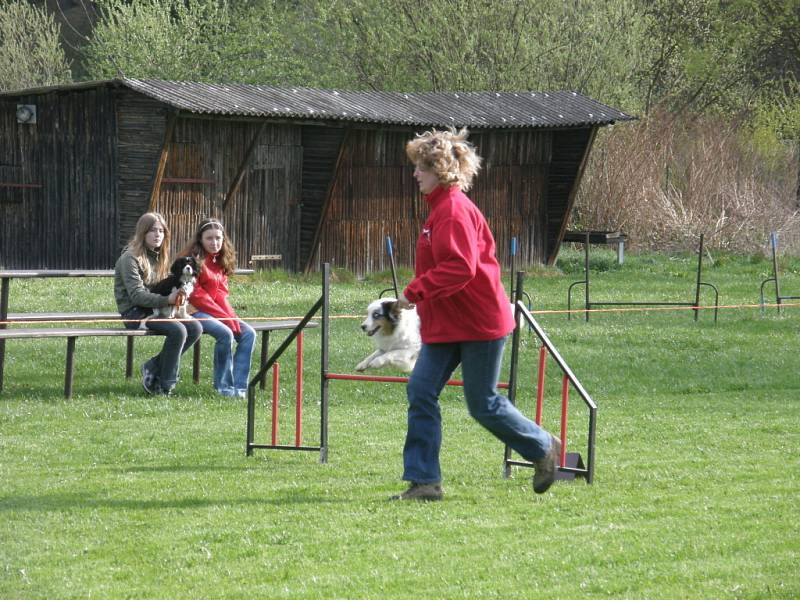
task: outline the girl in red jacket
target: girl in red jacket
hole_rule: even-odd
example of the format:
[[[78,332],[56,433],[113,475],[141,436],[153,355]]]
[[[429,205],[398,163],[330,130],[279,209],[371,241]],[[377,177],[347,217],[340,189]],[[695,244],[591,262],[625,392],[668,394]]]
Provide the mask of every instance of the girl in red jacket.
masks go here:
[[[235,271],[235,251],[225,235],[223,226],[217,219],[204,219],[199,224],[193,242],[184,253],[196,256],[201,266],[200,273],[189,302],[194,311],[193,316],[201,323],[203,331],[215,337],[213,380],[214,388],[224,396],[246,397],[255,333],[249,325],[239,319],[229,301],[228,276]],[[237,344],[235,353],[232,346],[235,340]]]
[[[422,348],[407,385],[408,406],[408,427],[404,450],[404,480],[411,482],[406,491],[391,498],[398,500],[439,500],[443,497],[439,459],[441,435],[440,393],[457,366],[461,363],[465,397],[470,414],[496,437],[534,464],[533,491],[542,494],[552,484],[560,455],[560,442],[518,411],[496,388],[501,366],[505,338],[514,328],[513,316],[501,282],[501,270],[495,255],[495,242],[484,216],[465,194],[480,166],[480,159],[467,139],[467,130],[428,131],[407,143],[406,153],[415,166],[414,176],[429,208],[429,214],[417,242],[415,276],[398,300],[402,309],[416,305],[421,323]]]

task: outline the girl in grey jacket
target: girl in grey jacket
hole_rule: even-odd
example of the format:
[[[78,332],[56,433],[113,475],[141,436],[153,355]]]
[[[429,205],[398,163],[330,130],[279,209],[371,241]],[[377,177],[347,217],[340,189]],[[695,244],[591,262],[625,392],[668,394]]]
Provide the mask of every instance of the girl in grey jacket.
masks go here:
[[[170,232],[160,213],[149,212],[139,217],[134,234],[115,265],[115,278],[114,291],[118,309],[124,320],[126,328],[135,329],[141,326],[166,336],[161,352],[144,363],[141,367],[143,388],[149,393],[169,395],[177,382],[181,355],[197,341],[202,333],[202,327],[196,320],[158,319],[141,321],[152,314],[152,309],[174,304],[176,299],[176,291],[167,297],[152,293],[146,288],[167,276],[170,267],[169,252]]]

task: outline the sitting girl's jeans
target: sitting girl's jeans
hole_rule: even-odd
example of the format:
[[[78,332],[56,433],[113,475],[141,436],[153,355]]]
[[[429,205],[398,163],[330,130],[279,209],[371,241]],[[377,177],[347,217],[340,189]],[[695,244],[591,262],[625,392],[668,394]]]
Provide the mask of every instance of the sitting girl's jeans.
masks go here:
[[[162,391],[168,393],[173,389],[177,382],[180,365],[181,355],[194,345],[202,333],[202,329],[196,321],[190,319],[186,320],[154,318],[143,322],[145,327],[166,337],[160,353],[146,361],[145,365],[148,371],[153,373]],[[135,307],[122,314],[125,327],[129,329],[139,329],[142,322],[136,319],[143,319],[152,314],[152,310]]]
[[[223,322],[203,312],[195,312],[192,317],[198,319],[204,333],[209,334],[215,338],[213,378],[214,388],[223,395],[232,396],[243,393],[247,389],[252,355],[255,339],[255,331],[248,325],[240,320],[239,324],[241,333],[237,335]],[[236,351],[232,352],[234,339],[237,343]]]

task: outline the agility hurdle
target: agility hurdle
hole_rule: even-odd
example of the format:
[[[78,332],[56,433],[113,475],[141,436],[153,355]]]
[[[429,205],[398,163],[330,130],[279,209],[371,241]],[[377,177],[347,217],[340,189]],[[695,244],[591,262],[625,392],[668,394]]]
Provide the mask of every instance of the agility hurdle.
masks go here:
[[[329,372],[330,292],[330,266],[327,262],[323,266],[323,294],[251,380],[248,386],[247,428],[246,451],[248,457],[256,449],[319,451],[322,464],[328,461],[328,426],[329,382],[333,380],[367,381],[397,383],[407,383],[409,377],[344,374]],[[515,293],[515,322],[519,324],[522,316],[541,341],[537,393],[536,423],[541,424],[543,399],[545,350],[553,357],[563,373],[562,387],[561,431],[562,453],[556,479],[572,479],[578,476],[584,477],[589,484],[593,482],[595,458],[596,417],[597,407],[523,302],[523,273],[519,273]],[[303,347],[302,331],[321,309],[321,342],[320,383],[321,387],[320,428],[320,445],[312,446],[302,445]],[[277,438],[279,371],[278,359],[295,339],[297,343],[297,374],[295,414],[295,445],[280,445]],[[568,394],[570,385],[577,391],[589,410],[589,422],[587,460],[585,467],[580,454],[566,452],[567,441]],[[273,369],[272,428],[271,444],[254,442],[256,388],[263,382],[269,369]],[[509,382],[499,382],[497,388],[508,390],[508,399],[515,404],[517,387],[520,340],[520,327],[516,326],[513,333]],[[509,477],[511,466],[532,467],[532,463],[511,459],[511,449],[505,446],[504,473]],[[462,380],[448,380],[448,386],[463,386]]]
[[[320,463],[327,463],[328,447],[328,409],[327,396],[322,396],[320,411],[320,441],[318,446],[302,445],[303,391],[303,330],[308,327],[311,319],[322,309],[322,338],[327,338],[329,308],[328,299],[330,272],[330,265],[326,262],[323,266],[323,288],[322,295],[277,349],[262,365],[260,369],[248,384],[248,395],[246,437],[246,455],[250,457],[255,449],[269,449],[320,452]],[[282,445],[278,443],[278,415],[279,365],[278,360],[295,340],[297,356],[295,404],[295,445]],[[256,388],[265,381],[267,372],[273,368],[271,431],[271,443],[255,443],[255,422]]]
[[[515,323],[521,324],[520,315],[528,322],[529,327],[535,331],[542,343],[542,350],[547,349],[556,361],[564,374],[562,389],[561,434],[562,450],[556,479],[573,479],[577,476],[584,477],[588,483],[592,483],[595,463],[595,439],[597,407],[532,315],[521,299],[526,295],[522,287],[523,274],[519,272],[515,292]],[[569,384],[575,388],[589,409],[589,433],[586,466],[579,453],[567,453],[567,421]],[[397,376],[356,375],[330,372],[328,366],[329,328],[323,323],[322,336],[322,396],[324,405],[328,405],[329,384],[330,380],[364,381],[394,383],[408,383],[408,377]],[[508,390],[508,400],[515,404],[518,373],[520,338],[520,328],[518,324],[513,333],[511,362],[508,382],[498,382],[497,388]],[[541,424],[542,416],[544,373],[542,353],[540,355],[540,362],[536,418],[537,424]],[[504,474],[508,478],[511,466],[533,467],[533,463],[511,459],[511,449],[506,446],[504,450]],[[450,379],[446,385],[451,386],[463,386],[463,380]],[[327,295],[323,305],[327,306]],[[327,315],[328,311],[323,309],[323,314]]]
[[[781,304],[785,300],[799,300],[800,296],[787,296],[781,295],[780,287],[779,274],[777,259],[777,233],[773,231],[770,235],[770,239],[772,259],[773,273],[772,277],[763,280],[760,287],[760,306],[762,316],[765,312],[765,307],[764,286],[770,282],[774,282],[775,294],[775,301],[778,314],[781,314],[782,308]]]
[[[520,315],[528,324],[529,328],[533,330],[541,343],[538,361],[535,420],[538,426],[542,424],[546,359],[549,354],[555,361],[562,373],[561,398],[560,439],[562,447],[556,479],[573,479],[578,476],[586,479],[587,484],[591,484],[594,478],[597,407],[594,402],[531,313],[522,301],[524,273],[520,272],[517,276],[517,283],[515,291],[515,322],[519,323]],[[589,411],[587,450],[587,458],[585,466],[580,453],[567,453],[567,435],[569,394],[570,386],[577,391]],[[513,332],[511,361],[512,365],[509,400],[516,404],[518,363],[519,359],[520,325]],[[533,463],[511,459],[511,447],[505,446],[504,457],[504,475],[509,478],[512,466],[533,467]]]
[[[583,284],[585,286],[584,303],[585,320],[589,321],[589,311],[595,306],[682,306],[693,307],[694,320],[697,321],[700,308],[700,301],[701,287],[705,286],[711,288],[715,293],[714,313],[714,322],[716,323],[718,318],[719,296],[718,289],[712,284],[702,281],[702,273],[704,246],[704,234],[700,235],[698,255],[697,272],[694,301],[684,302],[642,301],[619,302],[601,301],[591,301],[590,296],[590,280],[589,257],[590,235],[587,231],[583,240],[584,248],[584,279],[574,282],[569,286],[567,296],[567,318],[571,320],[572,292],[574,286]]]

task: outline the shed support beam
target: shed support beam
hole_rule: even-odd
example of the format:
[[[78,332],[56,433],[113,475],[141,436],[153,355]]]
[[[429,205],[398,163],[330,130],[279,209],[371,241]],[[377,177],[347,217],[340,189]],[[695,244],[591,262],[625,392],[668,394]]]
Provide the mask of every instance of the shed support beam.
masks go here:
[[[552,247],[550,255],[546,257],[546,265],[554,265],[561,244],[566,232],[568,221],[574,206],[578,188],[583,176],[594,141],[599,127],[593,126],[585,148],[569,194],[567,204],[555,243]]]
[[[345,150],[351,138],[352,129],[348,128],[345,132],[340,145],[337,157],[326,192],[325,198],[317,227],[314,235],[305,266],[303,270],[306,274],[310,272],[315,254],[319,243],[323,228],[326,222],[329,207],[332,193],[337,182],[341,163],[344,155]]]
[[[158,199],[160,195],[160,190],[169,154],[169,149],[178,115],[174,112],[169,115],[166,127],[164,139],[153,183],[149,205],[149,211],[154,211],[156,207]]]
[[[230,188],[222,204],[223,212],[238,191],[247,169],[252,155],[257,147],[257,143],[261,135],[267,124],[267,121],[263,121],[260,125],[245,153],[244,157],[236,175],[233,180]]]

